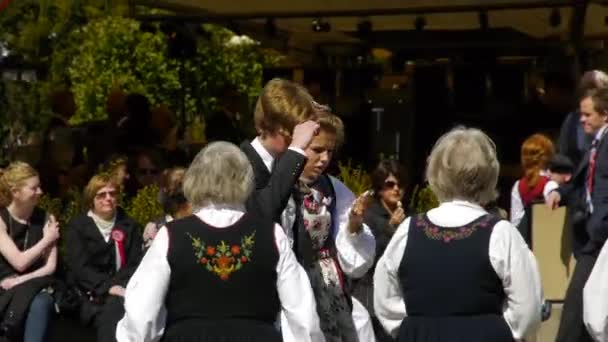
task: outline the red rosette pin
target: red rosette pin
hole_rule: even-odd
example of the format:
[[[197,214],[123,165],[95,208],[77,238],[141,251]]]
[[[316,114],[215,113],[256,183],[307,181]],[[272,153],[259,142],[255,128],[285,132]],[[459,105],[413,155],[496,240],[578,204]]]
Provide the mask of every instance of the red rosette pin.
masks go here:
[[[111,234],[111,237],[114,241],[119,243],[124,241],[125,235],[123,234],[125,233],[120,230],[116,229],[114,229]]]

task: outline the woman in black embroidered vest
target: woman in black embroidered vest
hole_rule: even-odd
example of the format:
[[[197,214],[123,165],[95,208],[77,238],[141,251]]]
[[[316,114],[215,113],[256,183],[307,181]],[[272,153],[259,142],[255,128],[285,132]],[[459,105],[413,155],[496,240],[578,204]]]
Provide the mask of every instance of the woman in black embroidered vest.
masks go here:
[[[542,134],[534,134],[526,139],[523,143],[521,149],[521,162],[524,175],[513,186],[511,193],[511,199],[510,220],[513,225],[517,227],[527,243],[531,246],[531,227],[530,216],[528,212],[531,205],[534,201],[544,201],[547,194],[558,188],[559,184],[550,178],[550,174],[547,170],[548,163],[555,154],[555,149],[551,140],[546,136]]]
[[[306,150],[308,159],[299,181],[298,190],[288,205],[282,219],[283,224],[294,241],[294,248],[305,269],[307,270],[317,303],[317,309],[325,339],[329,342],[374,341],[374,333],[369,315],[363,306],[350,295],[348,278],[360,278],[370,269],[374,261],[375,247],[375,240],[370,228],[363,224],[363,216],[368,200],[364,195],[357,200],[353,193],[341,182],[335,178],[325,174],[334,152],[343,140],[344,133],[342,121],[335,115],[327,113],[319,118],[320,130]],[[301,219],[296,221],[296,215],[301,215]]]
[[[142,255],[142,239],[139,226],[117,206],[118,187],[111,176],[107,174],[92,176],[84,191],[84,204],[89,211],[74,218],[68,227],[67,240],[67,261],[70,279],[75,287],[80,290],[82,303],[80,312],[81,320],[87,325],[93,322],[97,332],[98,342],[115,341],[116,324],[124,313],[123,300],[126,284],[138,265]]]
[[[510,222],[496,218],[485,211],[482,207],[494,199],[499,169],[494,144],[486,134],[476,129],[457,128],[439,138],[428,159],[426,176],[431,188],[441,202],[440,206],[423,214],[408,218],[401,224],[378,262],[374,276],[374,304],[377,316],[386,330],[402,342],[436,342],[465,341],[469,342],[510,341],[522,339],[537,327],[541,318],[541,291],[540,278],[535,259],[516,229]]]
[[[13,162],[0,175],[0,308],[3,318],[0,328],[9,340],[22,340],[26,342],[44,342],[53,307],[53,299],[44,289],[51,283],[49,277],[55,272],[57,260],[57,250],[56,243],[59,236],[59,226],[52,215],[47,219],[45,212],[36,207],[42,193],[38,173],[25,162]],[[19,306],[24,311],[18,311]]]
[[[282,228],[268,219],[257,216],[255,212],[245,213],[244,204],[254,187],[253,172],[247,157],[234,145],[224,142],[216,142],[209,145],[196,156],[185,175],[184,190],[186,197],[196,209],[193,215],[168,223],[159,230],[143,260],[127,287],[125,302],[125,315],[118,325],[117,336],[118,341],[169,341],[279,342],[323,341],[315,309],[314,297],[305,272],[297,262]],[[286,318],[279,332],[275,325],[280,313]]]

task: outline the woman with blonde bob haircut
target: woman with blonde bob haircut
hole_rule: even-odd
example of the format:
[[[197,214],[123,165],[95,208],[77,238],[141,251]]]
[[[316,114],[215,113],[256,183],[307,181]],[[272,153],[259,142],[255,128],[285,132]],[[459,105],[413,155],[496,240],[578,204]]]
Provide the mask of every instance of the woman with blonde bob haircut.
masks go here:
[[[112,174],[104,173],[92,177],[84,190],[83,201],[87,211],[77,216],[70,222],[67,237],[67,264],[75,286],[81,295],[80,319],[84,325],[94,324],[99,342],[115,340],[116,324],[124,312],[123,301],[126,284],[138,265],[142,255],[142,239],[139,225],[118,206],[119,186]]]
[[[256,212],[245,212],[245,202],[254,187],[252,167],[244,153],[235,145],[225,142],[214,142],[199,152],[186,172],[183,185],[185,195],[195,209],[193,215],[166,223],[158,232],[143,260],[127,287],[125,303],[126,312],[118,327],[117,341],[156,341],[162,337],[163,341],[280,341],[291,342],[322,341],[313,293],[306,274],[297,261],[282,227]],[[281,311],[286,318],[279,333],[274,324]]]
[[[427,176],[431,188],[440,200],[440,206],[425,213],[407,218],[401,224],[378,262],[374,276],[374,306],[379,320],[386,330],[401,341],[469,341],[473,342],[492,341],[510,341],[521,339],[537,327],[541,318],[541,291],[540,278],[534,257],[513,225],[488,213],[482,206],[495,199],[499,168],[494,143],[486,134],[477,129],[458,127],[439,138],[428,159]]]

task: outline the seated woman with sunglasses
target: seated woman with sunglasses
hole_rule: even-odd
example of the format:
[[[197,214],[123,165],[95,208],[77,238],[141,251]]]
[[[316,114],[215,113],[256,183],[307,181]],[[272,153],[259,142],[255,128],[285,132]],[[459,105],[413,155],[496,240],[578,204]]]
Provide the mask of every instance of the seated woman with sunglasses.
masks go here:
[[[397,228],[405,218],[405,213],[401,201],[404,195],[404,191],[402,185],[405,179],[402,168],[396,160],[382,160],[377,166],[371,175],[372,182],[373,198],[369,207],[364,216],[364,221],[370,228],[376,240],[375,264],[382,254]],[[371,268],[364,277],[356,281],[353,291],[353,295],[364,305],[371,315],[375,333],[378,341],[390,341],[393,339],[386,334],[373,313],[373,268]]]
[[[115,341],[115,333],[116,325],[124,313],[123,300],[126,285],[138,265],[142,255],[142,239],[140,230],[136,223],[117,206],[118,187],[111,176],[103,174],[92,177],[84,191],[84,205],[89,208],[88,212],[74,218],[68,227],[67,240],[67,262],[69,270],[69,276],[73,286],[79,290],[82,301],[80,313],[81,319],[86,326],[92,322],[97,330],[97,341]]]

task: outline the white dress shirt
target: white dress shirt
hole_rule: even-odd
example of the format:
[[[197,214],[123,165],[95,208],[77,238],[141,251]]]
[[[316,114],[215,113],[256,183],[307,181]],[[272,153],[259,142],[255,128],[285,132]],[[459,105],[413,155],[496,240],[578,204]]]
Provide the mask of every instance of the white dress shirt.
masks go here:
[[[503,315],[515,339],[521,339],[539,325],[541,320],[542,291],[540,277],[536,260],[519,233],[510,222],[503,220],[495,225],[490,238],[489,253],[490,263],[498,276],[502,281],[506,298],[503,308]],[[374,273],[374,306],[377,317],[386,330],[394,336],[398,333],[402,320],[408,315],[398,276],[398,268],[403,258],[408,239],[408,234],[410,223],[410,217],[401,223],[387,247],[383,255],[379,260]],[[482,207],[464,201],[444,202],[437,208],[431,210],[426,214],[431,222],[443,227],[461,227],[488,213]]]
[[[608,243],[605,243],[598,257],[584,288],[583,297],[583,306],[584,322],[589,333],[595,341],[604,342],[608,342]]]
[[[518,179],[512,187],[511,196],[510,221],[514,226],[519,225],[525,213],[525,209],[519,191],[519,186],[520,182]],[[549,180],[545,185],[543,189],[543,196],[545,200],[549,193],[558,188],[559,184],[553,180]],[[540,174],[542,176],[548,176],[547,171],[541,171]]]
[[[159,231],[146,255],[127,285],[125,299],[125,315],[117,326],[116,337],[119,342],[128,341],[159,341],[163,335],[167,314],[164,304],[171,277],[171,269],[167,259],[169,239],[166,227],[162,227]],[[277,288],[282,310],[281,314],[285,319],[282,323],[288,332],[283,334],[283,342],[323,342],[324,338],[320,329],[314,296],[307,274],[297,261],[282,228],[277,224],[274,229],[276,244],[279,254],[277,266]],[[229,226],[240,219],[245,209],[211,205],[198,210],[195,215],[208,224],[219,229]]]

